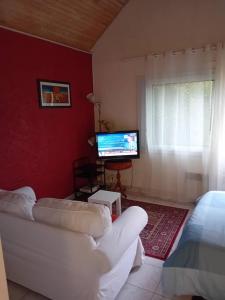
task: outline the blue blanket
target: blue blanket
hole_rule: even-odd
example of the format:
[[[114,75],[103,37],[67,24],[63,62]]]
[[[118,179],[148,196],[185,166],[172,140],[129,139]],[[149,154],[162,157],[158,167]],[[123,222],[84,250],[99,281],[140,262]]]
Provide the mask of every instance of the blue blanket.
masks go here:
[[[193,212],[185,227],[177,248],[173,254],[166,260],[163,266],[163,280],[165,289],[170,291],[171,294],[182,294],[182,285],[184,294],[190,291],[193,295],[197,295],[205,297],[206,299],[219,300],[225,299],[225,192],[212,191],[207,193],[201,198]],[[172,282],[173,278],[177,282]]]

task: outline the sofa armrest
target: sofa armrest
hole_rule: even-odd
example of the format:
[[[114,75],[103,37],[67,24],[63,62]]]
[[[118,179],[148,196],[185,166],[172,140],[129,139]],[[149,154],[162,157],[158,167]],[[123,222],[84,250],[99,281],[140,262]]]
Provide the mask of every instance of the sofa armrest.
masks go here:
[[[148,219],[148,215],[143,208],[136,206],[132,206],[125,210],[122,215],[113,222],[112,229],[103,236],[97,241],[97,247],[94,253],[102,258],[102,272],[108,272],[115,266],[122,256],[132,243],[139,235],[147,223]]]

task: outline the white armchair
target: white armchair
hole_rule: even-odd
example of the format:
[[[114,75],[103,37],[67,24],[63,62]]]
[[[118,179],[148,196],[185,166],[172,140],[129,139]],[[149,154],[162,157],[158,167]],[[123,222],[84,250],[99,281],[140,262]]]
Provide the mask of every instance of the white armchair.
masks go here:
[[[64,299],[69,300],[79,299],[80,300],[113,300],[115,298],[126,281],[130,271],[133,267],[142,263],[143,249],[139,236],[141,231],[147,223],[147,214],[142,208],[133,206],[129,208],[111,224],[108,230],[104,231],[102,236],[97,238],[85,233],[77,232],[51,224],[52,225],[43,224],[36,220],[27,219],[5,212],[0,212],[0,233],[1,231],[7,277],[11,280],[39,293],[51,299],[60,300]],[[47,207],[48,213],[54,214],[59,208],[51,208]],[[70,210],[68,214],[73,221],[73,215]],[[65,211],[63,211],[63,218],[65,218]]]

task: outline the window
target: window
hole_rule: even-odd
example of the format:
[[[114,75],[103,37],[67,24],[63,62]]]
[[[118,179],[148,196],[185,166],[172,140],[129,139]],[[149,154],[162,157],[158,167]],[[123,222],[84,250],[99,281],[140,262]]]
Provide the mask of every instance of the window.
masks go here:
[[[187,148],[192,151],[200,151],[209,144],[211,106],[211,98],[213,86],[213,81],[201,81],[182,83],[158,84],[152,86],[152,98],[150,102],[147,102],[147,122],[151,122],[151,125],[146,127],[151,131],[147,133],[150,138],[151,147],[167,150],[186,150]]]

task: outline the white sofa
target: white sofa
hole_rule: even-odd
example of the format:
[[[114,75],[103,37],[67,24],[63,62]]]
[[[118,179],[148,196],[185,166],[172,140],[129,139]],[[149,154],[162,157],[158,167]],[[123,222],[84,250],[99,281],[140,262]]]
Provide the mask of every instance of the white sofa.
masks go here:
[[[31,215],[30,220],[14,212],[13,213],[6,212],[5,205],[1,210],[1,194],[0,197],[0,232],[2,239],[7,278],[39,293],[51,299],[62,300],[78,300],[115,299],[126,280],[132,267],[142,265],[143,249],[139,236],[139,234],[147,222],[147,214],[142,208],[134,206],[127,209],[111,226],[100,238],[94,238],[89,234],[82,233],[44,224],[33,220]],[[20,188],[19,193],[27,192],[27,188],[24,190]]]

